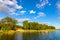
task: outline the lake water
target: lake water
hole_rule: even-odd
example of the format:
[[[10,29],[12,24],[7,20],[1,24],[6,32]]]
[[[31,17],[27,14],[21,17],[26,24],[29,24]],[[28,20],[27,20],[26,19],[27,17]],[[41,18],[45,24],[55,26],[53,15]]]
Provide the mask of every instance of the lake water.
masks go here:
[[[0,34],[0,40],[60,40],[60,31],[58,30],[54,30],[56,31],[52,31],[47,33],[48,32],[44,33],[37,32],[29,33],[16,33],[12,35],[4,34]]]

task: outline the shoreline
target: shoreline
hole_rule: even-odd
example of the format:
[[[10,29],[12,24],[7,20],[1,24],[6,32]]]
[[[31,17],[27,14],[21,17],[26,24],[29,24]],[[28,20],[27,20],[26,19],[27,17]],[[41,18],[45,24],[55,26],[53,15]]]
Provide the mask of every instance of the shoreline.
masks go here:
[[[11,30],[4,32],[0,32],[0,34],[4,34],[3,33],[5,34],[12,35],[15,33],[19,33],[30,32],[30,33],[35,32],[47,33],[55,30],[50,29],[52,30],[19,30],[13,31],[15,30]]]
[[[54,31],[52,29],[50,30],[17,30],[14,32],[47,32]]]

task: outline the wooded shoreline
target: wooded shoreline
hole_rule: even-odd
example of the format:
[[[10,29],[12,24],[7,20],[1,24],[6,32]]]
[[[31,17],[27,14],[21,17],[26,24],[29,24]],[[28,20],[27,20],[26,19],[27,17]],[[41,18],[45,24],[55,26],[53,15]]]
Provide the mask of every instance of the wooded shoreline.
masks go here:
[[[0,33],[3,33],[11,35],[11,34],[18,33],[29,32],[36,32],[47,33],[55,30],[19,30],[13,31],[15,30],[10,30],[5,32],[1,31]]]
[[[22,26],[20,25],[16,25],[19,23],[18,20],[15,19],[10,17],[6,17],[0,20],[0,33],[5,33],[12,34],[16,32],[20,33],[18,32],[22,33],[23,32],[49,32],[56,29],[55,26],[51,26],[46,24],[41,24],[37,22],[30,22],[27,20],[26,20],[22,22]]]

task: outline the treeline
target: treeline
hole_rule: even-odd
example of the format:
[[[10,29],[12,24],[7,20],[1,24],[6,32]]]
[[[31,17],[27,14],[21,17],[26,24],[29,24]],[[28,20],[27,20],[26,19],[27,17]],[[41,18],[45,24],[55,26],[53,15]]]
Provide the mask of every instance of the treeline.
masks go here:
[[[0,30],[5,30],[3,31],[11,30],[15,30],[19,28],[21,28],[27,30],[40,30],[51,29],[55,29],[55,27],[53,26],[49,26],[45,24],[40,24],[36,22],[28,22],[27,20],[23,22],[23,26],[18,25],[17,26],[18,22],[16,19],[9,17],[7,17],[0,20]]]
[[[28,22],[27,20],[23,22],[23,25],[24,29],[33,30],[42,30],[51,29],[55,29],[55,27],[53,26],[49,26],[45,24],[40,24],[36,22]]]

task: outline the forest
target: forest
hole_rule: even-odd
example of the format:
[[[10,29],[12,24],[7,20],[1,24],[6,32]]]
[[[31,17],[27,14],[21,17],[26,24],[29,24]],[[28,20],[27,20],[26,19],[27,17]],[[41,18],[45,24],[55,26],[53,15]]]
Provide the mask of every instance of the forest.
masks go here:
[[[23,24],[23,26],[17,25],[19,22],[15,19],[10,17],[6,17],[0,20],[0,30],[6,31],[11,30],[15,30],[19,28],[22,28],[24,30],[41,30],[52,29],[56,29],[55,26],[50,26],[46,24],[41,24],[37,22],[28,22],[28,20],[26,20],[22,22]]]

